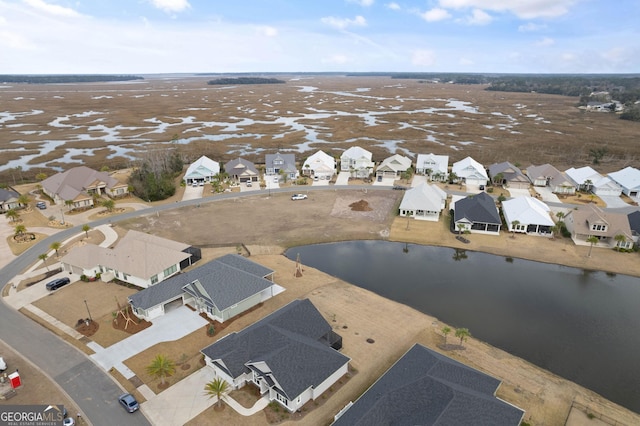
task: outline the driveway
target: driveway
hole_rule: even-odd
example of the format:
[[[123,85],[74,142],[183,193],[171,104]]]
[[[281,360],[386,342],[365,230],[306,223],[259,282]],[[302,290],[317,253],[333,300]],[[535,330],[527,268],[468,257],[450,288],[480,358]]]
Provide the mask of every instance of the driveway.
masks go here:
[[[412,179],[411,186],[411,187],[415,187],[418,186],[423,183],[427,183],[427,176],[423,175],[414,175]]]
[[[543,201],[548,202],[552,202],[561,203],[561,200],[547,187],[533,187],[534,190],[541,196]]]
[[[195,199],[202,198],[204,186],[200,186],[194,187],[190,185],[186,185],[184,193],[183,196],[182,201]]]
[[[598,197],[605,203],[607,208],[618,208],[629,207],[629,204],[622,200],[623,199],[619,196],[607,196],[603,195]]]
[[[348,184],[350,173],[346,171],[340,171],[336,179],[335,185],[348,185]]]
[[[528,189],[508,188],[509,194],[510,192],[511,197],[530,197],[531,195],[529,189]]]
[[[330,182],[330,180],[322,179],[315,180],[315,178],[312,182],[312,186],[329,186]]]
[[[388,177],[384,176],[380,182],[377,177],[375,178],[372,184],[374,186],[394,186],[396,178],[397,177]]]

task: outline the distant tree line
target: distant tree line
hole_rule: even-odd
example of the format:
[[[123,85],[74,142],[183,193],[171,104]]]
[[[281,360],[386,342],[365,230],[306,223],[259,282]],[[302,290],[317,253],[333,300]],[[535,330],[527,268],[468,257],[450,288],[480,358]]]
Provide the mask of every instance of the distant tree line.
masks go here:
[[[287,82],[275,78],[253,77],[239,77],[235,78],[229,77],[224,77],[213,80],[209,80],[207,84],[212,85],[228,85],[251,84],[283,84]]]
[[[174,150],[155,150],[149,152],[146,157],[141,163],[132,173],[129,180],[129,184],[133,193],[137,196],[145,200],[154,201],[162,200],[170,197],[175,194],[176,188],[175,179],[182,171],[184,163],[179,153]]]
[[[0,75],[0,82],[7,83],[47,84],[70,83],[80,83],[103,82],[119,81],[142,80],[144,77],[129,75]]]

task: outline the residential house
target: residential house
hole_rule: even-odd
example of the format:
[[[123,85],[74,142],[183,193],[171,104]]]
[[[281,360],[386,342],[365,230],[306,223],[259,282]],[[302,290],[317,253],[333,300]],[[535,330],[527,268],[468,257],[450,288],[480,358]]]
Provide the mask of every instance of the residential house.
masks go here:
[[[307,158],[303,163],[302,172],[304,175],[320,179],[331,180],[336,173],[336,160],[331,156],[320,150]]]
[[[211,182],[214,178],[214,177],[220,173],[220,164],[217,162],[205,156],[203,156],[191,164],[189,166],[183,179],[187,185],[195,183],[206,182]]]
[[[593,193],[599,196],[608,196],[619,197],[622,193],[622,187],[615,182],[614,180],[607,176],[604,176],[594,182],[592,188]]]
[[[20,195],[17,191],[12,189],[8,189],[0,188],[0,213],[4,213],[9,210],[18,208],[23,206],[17,201]]]
[[[114,248],[106,248],[91,244],[73,247],[61,260],[63,270],[72,273],[94,277],[100,272],[104,281],[108,281],[114,278],[142,288],[150,287],[164,280],[200,259],[200,250],[183,243],[136,231],[130,230],[117,244]]]
[[[576,188],[573,182],[570,181],[565,175],[550,164],[546,164],[538,166],[531,165],[526,170],[527,175],[534,186],[543,187],[549,187],[553,193],[571,195],[575,194]]]
[[[224,165],[225,171],[230,178],[238,182],[244,183],[245,182],[259,182],[259,173],[255,165],[251,162],[242,158],[236,158],[238,159],[231,160]]]
[[[385,158],[377,168],[376,171],[376,176],[390,177],[397,178],[401,177],[403,173],[410,169],[412,165],[412,161],[410,158],[403,156],[399,154],[395,154],[391,156],[386,158]]]
[[[296,166],[295,153],[283,154],[279,152],[275,154],[267,154],[265,157],[265,174],[268,176],[278,176],[282,175],[285,179],[294,180],[300,176]]]
[[[431,153],[429,154],[418,154],[416,162],[416,173],[428,176],[429,180],[444,181],[448,178],[448,167],[449,155],[436,155]]]
[[[342,338],[333,331],[330,323],[325,320],[317,309],[308,299],[294,301],[255,323],[240,331],[228,335],[202,350],[207,366],[215,371],[215,375],[229,383],[232,389],[238,389],[250,383],[259,389],[260,394],[281,405],[290,412],[295,412],[300,409],[308,402],[317,399],[347,373],[350,358],[337,351],[342,348]]]
[[[375,165],[372,159],[372,153],[358,146],[348,148],[341,156],[340,163],[341,169],[339,170],[350,173],[350,177],[359,178],[367,178],[371,176]]]
[[[628,218],[626,214],[608,211],[604,211],[594,204],[580,206],[568,212],[564,219],[567,230],[571,232],[571,237],[576,245],[592,245],[587,240],[591,237],[596,237],[599,241],[595,245],[601,247],[619,248],[628,249],[633,247],[633,237]]]
[[[496,396],[502,381],[427,348],[419,344],[415,344],[364,393],[357,400],[335,416],[334,426],[409,425],[463,425],[486,426],[519,426],[525,414],[523,410],[514,405],[504,401]]]
[[[117,198],[128,194],[128,185],[112,177],[107,173],[93,170],[85,166],[79,166],[54,175],[42,181],[42,189],[44,193],[52,199],[55,204],[65,204],[69,201],[71,208],[89,208],[93,206],[93,195],[101,196],[103,193],[112,198]]]
[[[632,212],[627,215],[628,220],[632,235],[632,239],[637,246],[640,242],[640,210],[635,210],[637,211]]]
[[[548,237],[552,236],[552,229],[555,225],[550,214],[550,209],[544,202],[532,197],[516,197],[502,202],[502,210],[509,232],[515,232]]]
[[[638,198],[640,195],[640,170],[632,167],[627,167],[619,171],[607,174],[612,179],[621,187],[622,193],[632,198]]]
[[[281,288],[272,281],[274,271],[239,255],[228,254],[189,271],[178,274],[162,282],[129,296],[129,301],[136,316],[150,321],[164,314],[172,308],[187,304],[200,313],[204,312],[211,318],[221,323],[240,314],[269,299]]]
[[[453,164],[451,172],[455,176],[457,181],[460,181],[468,186],[470,185],[475,186],[482,186],[487,184],[488,176],[485,167],[470,157],[467,157]]]
[[[416,219],[435,221],[439,220],[440,213],[445,207],[447,197],[447,193],[435,185],[430,185],[426,183],[421,184],[406,191],[400,204],[399,209],[400,216],[408,217],[412,217]]]
[[[502,224],[501,218],[493,198],[484,192],[478,194],[469,196],[459,200],[454,203],[454,226],[456,231],[469,231],[472,233],[477,233],[498,235]]]
[[[502,186],[515,189],[528,189],[530,185],[530,181],[522,172],[519,168],[509,162],[504,162],[500,163],[495,163],[489,166],[489,175],[491,178],[493,183]]]
[[[594,182],[602,178],[602,176],[592,168],[587,166],[577,169],[573,167],[565,171],[566,176],[568,177],[578,191],[591,191],[593,186]]]

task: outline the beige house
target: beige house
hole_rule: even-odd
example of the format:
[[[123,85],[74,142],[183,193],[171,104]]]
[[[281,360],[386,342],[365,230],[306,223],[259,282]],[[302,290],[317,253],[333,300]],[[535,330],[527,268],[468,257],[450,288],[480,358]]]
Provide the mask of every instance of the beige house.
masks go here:
[[[570,211],[565,217],[565,223],[567,228],[571,233],[571,237],[576,245],[592,245],[587,240],[591,237],[597,237],[598,243],[594,246],[613,248],[617,247],[625,249],[629,249],[633,247],[633,240],[628,218],[625,213],[605,212],[594,204],[582,206]]]
[[[63,204],[67,202],[71,202],[71,208],[89,208],[93,206],[93,194],[100,195],[104,194],[112,198],[117,198],[128,194],[128,185],[117,180],[105,172],[96,171],[85,166],[79,166],[57,174],[45,179],[42,183],[43,192],[52,199],[55,204]]]

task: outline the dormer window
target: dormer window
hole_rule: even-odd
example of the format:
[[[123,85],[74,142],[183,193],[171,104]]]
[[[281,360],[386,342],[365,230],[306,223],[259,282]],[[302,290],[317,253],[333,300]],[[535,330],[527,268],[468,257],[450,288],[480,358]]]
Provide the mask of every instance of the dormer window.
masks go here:
[[[590,228],[594,231],[606,231],[606,225],[599,224],[595,224]]]

